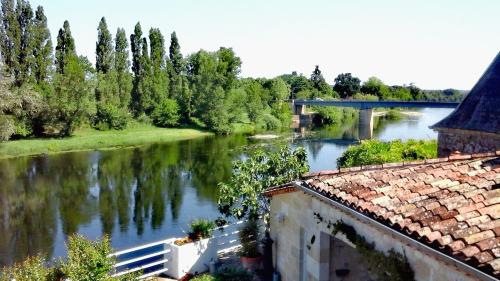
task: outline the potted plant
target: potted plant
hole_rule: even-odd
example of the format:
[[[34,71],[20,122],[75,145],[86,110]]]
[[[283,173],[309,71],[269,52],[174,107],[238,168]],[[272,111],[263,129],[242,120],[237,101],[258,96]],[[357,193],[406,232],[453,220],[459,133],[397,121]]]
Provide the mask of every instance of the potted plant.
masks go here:
[[[186,237],[175,240],[172,246],[171,257],[171,266],[168,274],[177,279],[181,278],[188,274],[192,274],[194,275],[208,271],[208,264],[213,260],[217,258],[217,253],[216,248],[217,244],[212,237],[213,231],[216,227],[215,223],[209,220],[203,219],[197,219],[190,223],[190,229]]]
[[[253,271],[260,269],[262,261],[262,255],[260,251],[260,238],[259,223],[257,220],[251,219],[245,223],[245,224],[240,230],[239,234],[241,245],[239,252],[240,257],[242,265],[245,269]]]

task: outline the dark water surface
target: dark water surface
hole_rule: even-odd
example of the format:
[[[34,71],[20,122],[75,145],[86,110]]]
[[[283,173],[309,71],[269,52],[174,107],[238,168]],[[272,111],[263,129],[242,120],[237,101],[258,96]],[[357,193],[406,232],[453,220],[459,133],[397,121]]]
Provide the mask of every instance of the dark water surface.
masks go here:
[[[64,241],[67,235],[78,232],[94,239],[109,233],[114,248],[120,249],[161,239],[182,236],[190,221],[200,217],[213,219],[219,216],[216,204],[218,195],[216,185],[230,177],[232,160],[243,157],[250,150],[260,146],[273,146],[284,143],[304,146],[308,152],[310,170],[335,169],[335,159],[351,144],[355,143],[357,138],[357,120],[340,125],[316,131],[289,132],[276,140],[256,140],[241,136],[212,137],[119,150],[69,153],[46,156],[28,157],[0,160],[0,266],[24,259],[28,255],[42,253],[51,259],[65,255]],[[382,140],[403,139],[434,139],[437,135],[427,127],[449,114],[450,110],[436,109],[423,109],[422,115],[397,121],[375,120],[374,136]]]

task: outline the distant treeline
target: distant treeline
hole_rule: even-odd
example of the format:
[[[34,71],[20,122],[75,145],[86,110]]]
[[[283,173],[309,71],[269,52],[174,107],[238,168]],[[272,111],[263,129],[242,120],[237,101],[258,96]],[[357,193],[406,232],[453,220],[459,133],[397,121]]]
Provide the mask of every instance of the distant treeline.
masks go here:
[[[336,98],[366,100],[408,100],[431,101],[461,101],[468,92],[453,89],[439,90],[422,90],[413,84],[400,86],[390,86],[385,84],[379,79],[375,77],[371,77],[362,84],[360,79],[351,75],[351,73],[345,73],[339,74],[335,79],[332,87],[324,79],[317,65],[310,79],[301,74],[295,72],[279,76],[290,85],[292,98],[301,99],[309,99],[322,98],[320,99]]]
[[[171,34],[168,49],[164,37],[158,28],[151,28],[147,34],[143,32],[140,23],[136,24],[133,32],[129,37],[123,28],[118,28],[113,37],[104,18],[97,25],[96,62],[93,66],[86,57],[77,54],[69,22],[65,21],[58,34],[54,50],[43,7],[39,5],[34,12],[27,0],[1,0],[0,29],[1,72],[0,87],[0,140],[38,136],[69,136],[82,125],[89,126],[99,130],[123,129],[132,121],[146,122],[162,127],[174,127],[184,125],[194,125],[220,133],[230,133],[240,124],[246,124],[252,128],[275,129],[288,126],[291,119],[290,105],[285,101],[291,98],[349,98],[414,99],[442,99],[455,98],[454,94],[449,97],[439,93],[427,93],[411,85],[407,87],[387,87],[380,80],[373,78],[361,85],[360,80],[348,73],[337,76],[333,87],[326,82],[317,66],[310,78],[294,73],[270,79],[238,78],[242,61],[231,48],[222,47],[212,52],[201,50],[184,58],[176,33]]]

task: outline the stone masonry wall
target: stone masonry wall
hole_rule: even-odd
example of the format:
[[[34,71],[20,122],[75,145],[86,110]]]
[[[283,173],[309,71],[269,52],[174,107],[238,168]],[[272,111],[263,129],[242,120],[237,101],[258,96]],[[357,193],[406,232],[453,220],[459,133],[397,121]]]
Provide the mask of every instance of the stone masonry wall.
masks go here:
[[[354,227],[358,234],[364,236],[368,242],[375,242],[377,250],[387,251],[392,248],[397,251],[405,254],[415,273],[415,280],[436,281],[446,280],[465,281],[477,280],[441,257],[435,257],[417,249],[411,244],[407,244],[391,233],[383,230],[378,226],[360,220],[351,214],[343,211],[320,199],[299,191],[276,195],[272,197],[270,218],[271,226],[271,236],[274,241],[274,264],[280,274],[283,281],[299,281],[301,267],[300,262],[301,240],[301,228],[304,242],[308,245],[303,249],[306,272],[305,280],[311,281],[328,280],[330,267],[329,260],[329,235],[331,231],[326,227],[326,223],[318,223],[313,214],[315,212],[320,213],[325,220],[334,222],[340,220]],[[311,243],[313,235],[315,242]],[[342,239],[338,234],[337,238]]]
[[[500,150],[500,135],[496,134],[450,129],[440,129],[438,135],[438,157],[446,157],[456,151],[460,152],[462,154],[469,154],[490,152],[494,152]]]

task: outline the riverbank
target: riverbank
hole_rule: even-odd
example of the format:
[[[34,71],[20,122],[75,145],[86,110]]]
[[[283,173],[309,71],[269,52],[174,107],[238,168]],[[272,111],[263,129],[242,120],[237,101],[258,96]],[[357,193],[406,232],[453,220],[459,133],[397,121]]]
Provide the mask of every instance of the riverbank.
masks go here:
[[[49,154],[74,151],[115,149],[154,143],[177,141],[212,135],[212,133],[190,128],[160,128],[149,125],[141,124],[136,124],[122,131],[99,131],[92,129],[82,129],[75,132],[74,136],[66,138],[32,139],[17,140],[0,143],[0,159],[24,156],[44,154]]]

